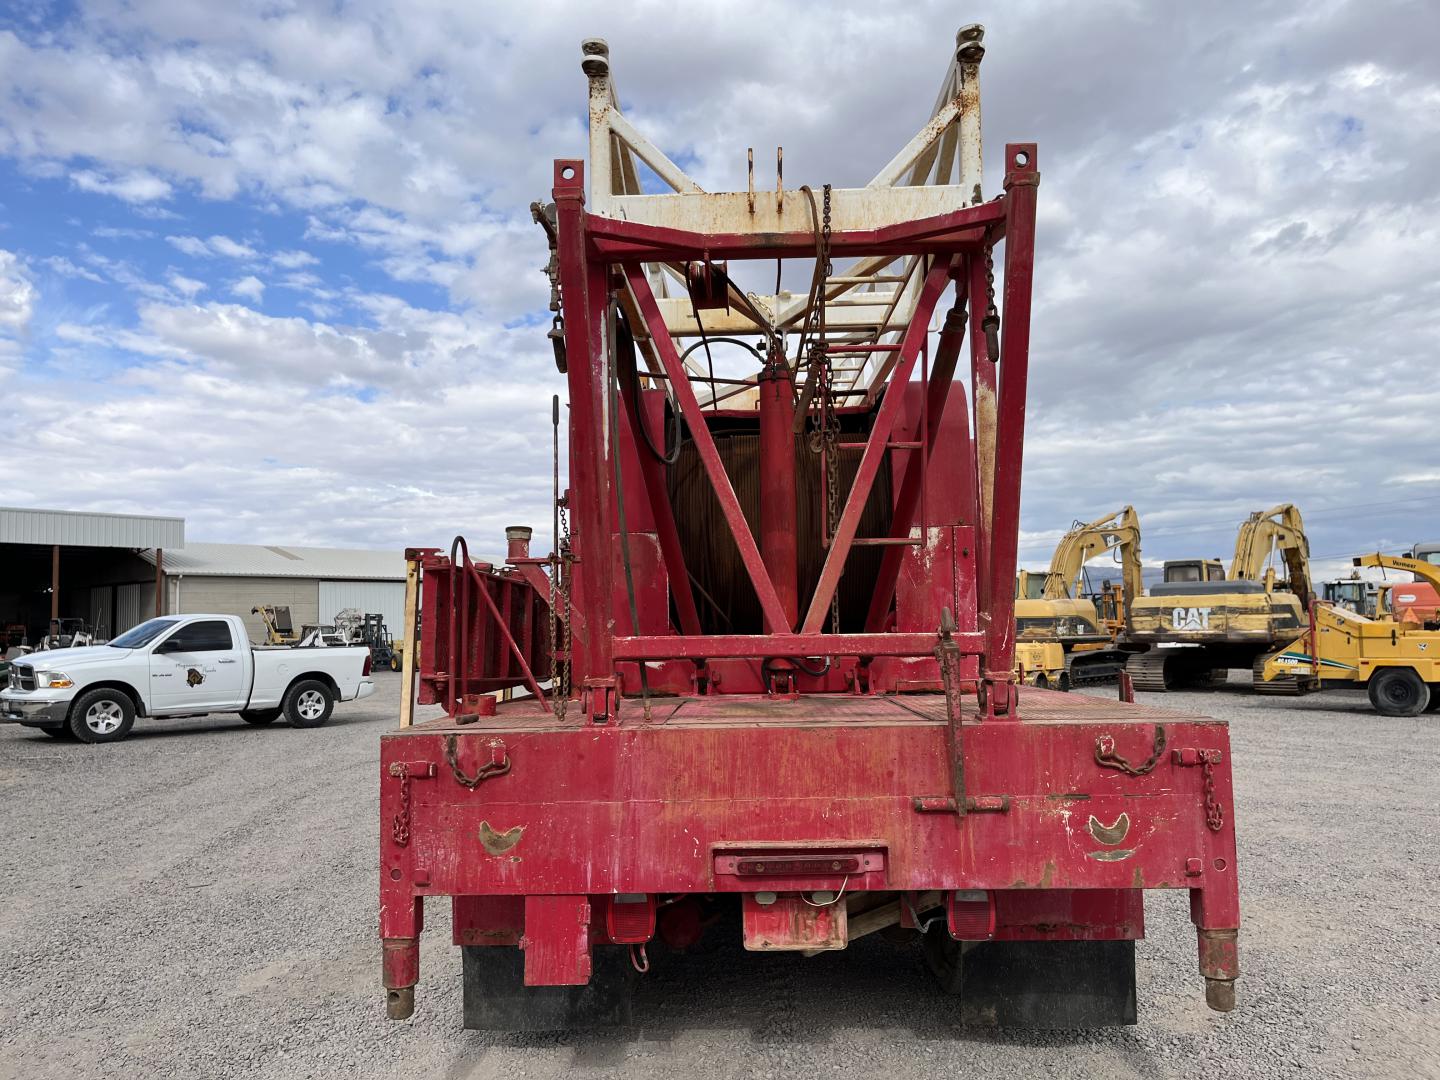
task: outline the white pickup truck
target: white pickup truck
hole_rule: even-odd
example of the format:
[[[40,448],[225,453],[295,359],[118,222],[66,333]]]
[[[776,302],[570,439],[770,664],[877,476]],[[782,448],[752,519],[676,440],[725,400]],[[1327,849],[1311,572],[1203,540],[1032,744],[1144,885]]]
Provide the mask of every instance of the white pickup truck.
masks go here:
[[[74,737],[88,743],[113,742],[127,736],[137,716],[175,717],[236,712],[250,724],[267,725],[283,714],[293,727],[317,727],[328,721],[336,702],[368,697],[375,691],[368,647],[255,647],[250,644],[241,618],[233,615],[198,614],[152,618],[101,646],[42,651],[17,658],[10,667],[7,686],[0,694],[0,720],[40,728],[57,737]]]

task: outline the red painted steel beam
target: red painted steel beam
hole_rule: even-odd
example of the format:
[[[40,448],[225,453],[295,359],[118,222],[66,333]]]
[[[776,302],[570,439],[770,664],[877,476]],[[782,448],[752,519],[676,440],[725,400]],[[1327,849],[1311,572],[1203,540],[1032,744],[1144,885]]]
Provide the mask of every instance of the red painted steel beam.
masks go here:
[[[925,479],[924,468],[934,449],[965,334],[964,312],[960,305],[965,301],[958,285],[956,303],[947,317],[938,342],[933,370],[929,374],[926,407],[927,430],[920,434],[926,443],[927,453],[911,452],[894,507],[888,537],[907,538],[915,520]],[[883,624],[893,599],[904,554],[901,547],[889,547],[884,551],[865,625],[866,631],[877,632]]]
[[[793,379],[781,357],[778,363],[768,364],[757,379],[759,403],[759,427],[760,545],[766,566],[776,587],[786,618],[784,625],[765,624],[767,633],[791,632],[798,618],[798,522],[794,424],[795,404]]]
[[[597,252],[612,257],[638,258],[663,257],[697,258],[701,253],[712,259],[768,258],[789,253],[797,256],[813,254],[816,238],[811,230],[777,233],[700,233],[609,218],[596,218],[591,221],[590,238]],[[838,256],[857,256],[881,253],[920,254],[928,247],[934,249],[981,241],[985,229],[1004,220],[1005,208],[994,201],[940,215],[869,230],[836,231],[831,238],[831,252]]]
[[[976,535],[976,600],[982,628],[988,624],[990,595],[987,553],[990,549],[993,498],[996,390],[996,369],[982,325],[987,301],[987,275],[983,253],[967,256],[970,304],[970,348],[973,403],[975,488],[977,494],[978,516]]]
[[[993,523],[989,556],[990,616],[984,678],[988,687],[1007,690],[1004,703],[996,701],[997,693],[987,693],[987,708],[992,715],[1014,715],[1010,696],[1015,638],[1014,613],[1014,583],[1017,557],[1034,256],[1036,196],[1039,177],[1034,143],[1006,145],[1005,202],[1007,226],[1001,330],[1001,363],[998,405]]]
[[[618,637],[614,639],[614,654],[617,660],[702,659],[734,658],[876,656],[918,657],[932,655],[937,645],[937,635],[925,633],[831,634],[799,633],[756,635],[719,635],[692,637],[658,636]],[[983,646],[984,636],[977,632],[952,635],[963,653],[978,653]]]
[[[666,484],[664,464],[655,458],[638,427],[648,423],[644,400],[638,416],[629,388],[622,386],[620,394],[630,436],[637,449],[644,485],[669,583],[670,593],[675,602],[681,633],[698,635],[701,631],[696,605]],[[664,436],[662,416],[661,441]]]
[[[625,267],[625,273],[638,307],[648,326],[654,348],[669,378],[676,401],[686,422],[756,594],[768,625],[786,625],[785,612],[720,457],[689,378],[660,312],[642,267],[632,264]]]
[[[583,614],[573,622],[572,684],[580,687],[587,677],[610,674],[613,666],[610,653],[612,579],[610,470],[605,444],[606,358],[601,330],[608,306],[604,265],[590,261],[586,241],[587,217],[584,210],[584,162],[577,160],[555,161],[553,196],[557,210],[558,259],[561,287],[566,312],[565,333],[570,412],[569,435],[571,493],[582,493],[571,508],[574,529],[571,541],[577,564],[570,602]]]
[[[930,317],[939,298],[949,281],[949,260],[932,268],[927,275],[902,342],[899,360],[891,374],[886,395],[878,411],[853,483],[837,526],[801,631],[814,634],[820,630],[850,553],[863,510],[886,452],[885,448],[903,405],[903,387],[910,377],[925,341]]]

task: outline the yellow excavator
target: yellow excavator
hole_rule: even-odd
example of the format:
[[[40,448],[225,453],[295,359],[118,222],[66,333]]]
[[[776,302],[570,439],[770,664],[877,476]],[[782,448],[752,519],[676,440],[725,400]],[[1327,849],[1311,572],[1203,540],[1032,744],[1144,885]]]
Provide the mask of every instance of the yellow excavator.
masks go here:
[[[1229,572],[1223,573],[1219,560],[1179,560],[1164,563],[1164,580],[1131,601],[1127,641],[1148,650],[1131,654],[1126,667],[1137,690],[1162,691],[1183,688],[1207,688],[1221,682],[1230,668],[1250,668],[1255,690],[1272,694],[1300,692],[1295,679],[1263,679],[1264,654],[1300,633],[1309,621],[1308,612],[1313,596],[1309,570],[1309,547],[1299,510],[1291,503],[1250,514],[1240,527]],[[1279,577],[1271,560],[1278,554],[1286,576]]]
[[[1309,629],[1285,646],[1263,656],[1256,669],[1264,682],[1292,681],[1301,692],[1341,688],[1366,688],[1372,706],[1384,716],[1411,716],[1440,709],[1440,631],[1390,617],[1369,618],[1331,603],[1315,603]],[[1354,558],[1355,567],[1370,566],[1406,571],[1440,591],[1440,567],[1424,560],[1376,554]]]
[[[1117,624],[1103,624],[1096,601],[1080,595],[1080,578],[1085,563],[1109,552],[1116,552],[1122,567],[1123,598],[1139,596],[1143,590],[1140,557],[1140,523],[1132,506],[1127,507],[1090,523],[1075,523],[1058,544],[1045,575],[1023,571],[1017,577],[1015,611],[1018,644],[1029,647],[1016,654],[1025,657],[1049,657],[1043,663],[1032,659],[1031,670],[1044,671],[1046,680],[1063,688],[1115,678],[1126,668],[1126,654],[1115,645]],[[1118,606],[1123,613],[1126,603],[1122,598]]]

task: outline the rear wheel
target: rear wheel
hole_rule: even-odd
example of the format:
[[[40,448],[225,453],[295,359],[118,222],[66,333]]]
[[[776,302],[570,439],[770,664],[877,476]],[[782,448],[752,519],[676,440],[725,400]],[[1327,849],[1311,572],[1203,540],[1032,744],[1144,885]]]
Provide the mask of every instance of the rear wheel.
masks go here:
[[[1431,689],[1414,670],[1407,668],[1387,668],[1373,675],[1367,687],[1371,703],[1380,714],[1390,716],[1414,716],[1426,710],[1431,700]]]
[[[321,726],[330,718],[335,702],[334,693],[328,685],[318,680],[303,680],[290,687],[286,694],[283,705],[283,711],[290,726],[298,728],[311,728]]]
[[[127,736],[135,720],[135,705],[123,691],[108,689],[98,689],[83,694],[74,702],[69,715],[68,726],[71,733],[85,743],[100,743],[117,741]]]

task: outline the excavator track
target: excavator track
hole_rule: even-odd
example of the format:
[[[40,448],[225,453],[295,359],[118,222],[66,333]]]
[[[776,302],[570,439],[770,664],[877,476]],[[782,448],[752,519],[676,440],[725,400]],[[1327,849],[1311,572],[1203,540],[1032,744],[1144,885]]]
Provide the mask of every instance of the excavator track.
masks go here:
[[[1153,649],[1147,652],[1133,654],[1128,658],[1125,669],[1132,679],[1134,689],[1138,691],[1164,692],[1171,688],[1166,682],[1166,669],[1172,650],[1163,650]]]
[[[1284,649],[1278,649],[1260,655],[1254,662],[1252,669],[1252,688],[1255,693],[1272,696],[1299,696],[1302,692],[1302,688],[1296,676],[1281,676],[1267,682],[1263,676],[1265,664]]]
[[[1212,659],[1203,649],[1152,649],[1146,652],[1130,655],[1124,670],[1131,676],[1135,690],[1154,692],[1164,692],[1176,690],[1205,691],[1224,685],[1228,677],[1227,669],[1210,667],[1207,661]]]
[[[1065,654],[1065,669],[1072,686],[1096,685],[1116,680],[1121,672],[1127,669],[1127,654],[1113,649],[1071,652]]]

